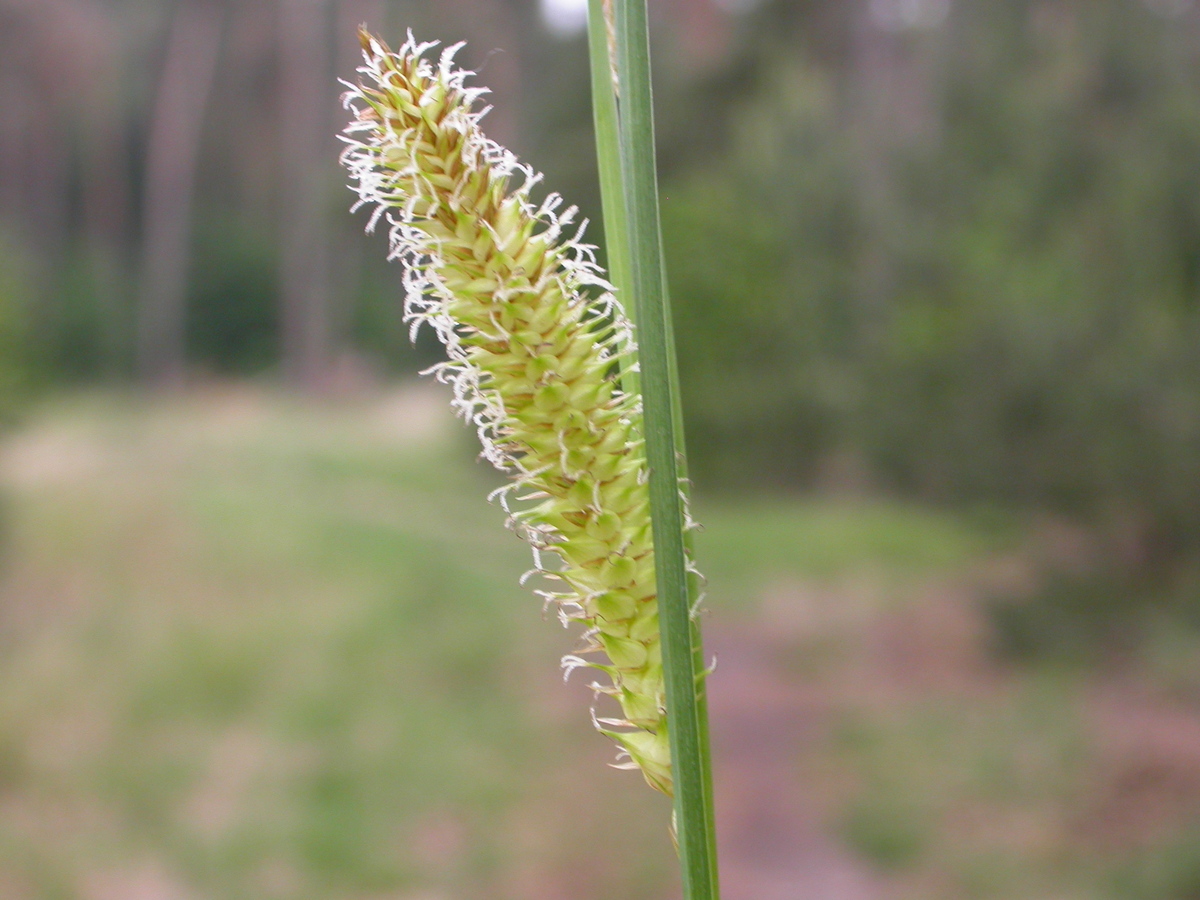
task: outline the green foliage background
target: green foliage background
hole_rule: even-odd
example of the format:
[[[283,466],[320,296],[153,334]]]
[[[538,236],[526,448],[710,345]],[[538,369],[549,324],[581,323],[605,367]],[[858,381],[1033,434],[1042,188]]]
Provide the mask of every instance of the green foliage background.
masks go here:
[[[1150,590],[1180,593],[1195,587],[1179,568],[1200,546],[1200,293],[1200,99],[1195,18],[1166,21],[1142,3],[1022,3],[958,3],[939,29],[887,38],[903,62],[889,71],[920,80],[920,102],[932,105],[914,134],[897,138],[871,126],[887,119],[871,103],[902,102],[825,60],[804,40],[765,51],[727,111],[727,138],[720,154],[676,176],[666,227],[698,477],[809,484],[848,473],[870,485],[948,502],[1051,510],[1094,527],[1105,577],[1124,580],[1135,603]],[[807,14],[769,6],[762,14],[776,35],[818,18],[815,5]]]

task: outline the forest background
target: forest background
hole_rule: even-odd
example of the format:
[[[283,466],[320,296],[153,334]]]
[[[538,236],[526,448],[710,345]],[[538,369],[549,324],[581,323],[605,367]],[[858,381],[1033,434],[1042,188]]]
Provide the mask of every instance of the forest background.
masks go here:
[[[675,0],[658,4],[658,106],[666,234],[697,477],[710,488],[752,483],[806,487],[834,480],[946,502],[1050,509],[1086,522],[1109,547],[1098,555],[1134,578],[1173,578],[1200,546],[1200,358],[1195,352],[1200,284],[1198,13],[1186,0],[991,3],[939,0],[744,3]],[[464,59],[495,92],[490,132],[546,173],[548,182],[598,220],[583,39],[571,21],[544,17],[535,2],[203,2],[6,2],[0,9],[0,192],[4,405],[12,411],[33,391],[75,383],[177,383],[186,377],[267,375],[315,391],[339,378],[407,373],[433,357],[428,343],[409,349],[397,299],[397,275],[360,236],[336,163],[337,77],[353,77],[353,22],[375,20],[394,31],[468,40]]]
[[[737,497],[800,497],[839,509],[882,503],[951,516],[1021,557],[1021,575],[973,592],[988,660],[1031,666],[1084,665],[1091,674],[1144,664],[1143,647],[1169,633],[1170,682],[1194,702],[1200,691],[1195,632],[1200,613],[1200,6],[1188,0],[660,0],[651,4],[664,228],[694,482],[715,509]],[[392,37],[468,41],[459,58],[492,90],[487,132],[546,175],[546,184],[583,208],[601,242],[585,41],[570,3],[509,0],[0,0],[0,411],[11,435],[81,397],[118,396],[186,407],[197,391],[249,381],[321,403],[380,390],[438,359],[428,334],[412,346],[401,318],[399,275],[380,234],[365,240],[338,164],[338,78],[353,78],[361,21]],[[904,806],[844,819],[856,847],[885,868],[919,859]],[[746,547],[800,533],[768,513],[745,532]],[[1186,896],[1169,877],[1135,875],[1127,896]],[[1199,844],[1181,854],[1200,883]]]

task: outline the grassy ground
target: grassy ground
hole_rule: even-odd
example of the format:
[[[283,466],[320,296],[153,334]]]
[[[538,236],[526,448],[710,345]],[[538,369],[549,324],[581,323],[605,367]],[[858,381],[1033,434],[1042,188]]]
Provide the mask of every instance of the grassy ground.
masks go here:
[[[515,582],[529,556],[482,498],[492,482],[472,464],[467,444],[420,395],[347,408],[304,409],[249,393],[228,393],[168,406],[105,398],[71,403],[49,412],[8,446],[8,530],[3,599],[3,667],[0,676],[0,897],[225,897],[527,896],[576,866],[581,846],[609,813],[572,794],[582,755],[611,794],[629,793],[635,826],[605,851],[635,858],[628,870],[607,863],[597,881],[604,894],[661,896],[662,866],[639,863],[643,843],[670,852],[657,804],[603,764],[599,740],[586,733],[586,707],[559,698],[555,661],[569,641]]]
[[[499,482],[473,460],[470,438],[443,413],[442,398],[420,391],[312,407],[233,387],[166,403],[111,396],[73,397],[46,409],[0,448],[4,529],[0,613],[0,898],[7,900],[384,900],[668,898],[676,891],[665,804],[633,775],[606,768],[613,750],[589,728],[584,682],[562,686],[555,661],[573,642],[516,582],[529,556],[482,497]],[[1184,744],[1195,717],[1183,700],[1165,705],[1129,683],[1044,671],[1009,671],[987,660],[972,585],[1012,552],[1015,534],[892,503],[773,502],[750,505],[700,502],[699,554],[709,575],[712,644],[731,661],[718,664],[718,769],[729,811],[722,820],[732,900],[767,900],[751,888],[757,863],[752,830],[773,814],[794,857],[835,852],[861,875],[860,897],[1180,898],[1197,896],[1192,792],[1176,753],[1160,759],[1121,735],[1126,715],[1142,715],[1147,734],[1173,714]],[[756,769],[780,780],[754,801]],[[777,724],[795,719],[800,729],[771,745]]]

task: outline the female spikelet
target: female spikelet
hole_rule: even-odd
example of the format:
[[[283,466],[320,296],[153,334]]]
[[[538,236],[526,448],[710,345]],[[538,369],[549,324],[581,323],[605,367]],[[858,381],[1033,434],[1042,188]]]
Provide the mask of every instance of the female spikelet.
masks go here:
[[[486,111],[472,109],[484,89],[465,87],[467,73],[452,66],[456,46],[445,50],[436,64],[423,56],[433,45],[408,40],[396,53],[363,31],[363,81],[343,97],[357,117],[346,129],[343,162],[349,170],[362,204],[374,207],[368,230],[384,215],[391,226],[391,255],[405,264],[406,316],[414,328],[428,322],[446,346],[449,361],[434,367],[437,377],[453,387],[457,412],[476,425],[486,458],[513,478],[499,493],[513,527],[534,547],[535,571],[556,581],[557,590],[537,592],[558,605],[564,619],[586,623],[584,654],[605,654],[607,661],[588,661],[576,654],[563,659],[566,669],[587,665],[608,674],[611,684],[593,686],[617,700],[623,717],[597,720],[598,727],[618,741],[651,785],[669,794],[672,789],[640,400],[621,389],[617,372],[632,370],[635,348],[631,326],[578,232],[567,233],[575,215],[555,194],[535,206],[529,190],[541,178],[483,135],[478,123]]]

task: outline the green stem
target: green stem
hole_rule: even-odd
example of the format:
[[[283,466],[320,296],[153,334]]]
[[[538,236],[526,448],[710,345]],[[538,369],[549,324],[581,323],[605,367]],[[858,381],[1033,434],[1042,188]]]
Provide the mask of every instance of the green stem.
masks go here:
[[[629,253],[627,223],[622,192],[622,180],[619,141],[618,103],[610,60],[608,28],[602,0],[589,0],[588,37],[594,122],[608,272],[611,282],[617,287],[619,298],[623,304],[629,288]]]
[[[629,250],[628,226],[623,193],[620,151],[619,115],[609,43],[610,36],[603,0],[589,0],[588,34],[592,97],[608,276],[630,319],[636,321],[636,311],[629,299],[632,295]],[[637,373],[626,370],[622,372],[623,385],[630,394],[637,393],[640,389]]]
[[[603,0],[589,0],[588,36],[595,134],[609,277],[623,301],[631,296],[630,251],[620,155],[619,101],[616,92],[611,64],[613,53],[609,45],[610,33]],[[687,479],[682,407],[680,398],[673,327],[669,316],[667,320],[673,422],[680,479]],[[702,679],[699,686],[698,709],[704,759],[709,759],[707,693]],[[703,671],[705,663],[699,625],[693,624],[693,649],[696,671]],[[693,574],[689,580],[689,597],[696,598],[700,592],[699,579]],[[625,373],[626,384],[631,393],[639,390],[636,373]],[[685,537],[686,552],[694,559],[692,534],[689,530]],[[711,766],[706,764],[707,794],[711,798]],[[708,808],[710,835],[716,832],[712,822],[713,806],[710,799]],[[636,310],[632,302],[626,304],[626,314],[635,321]],[[664,295],[668,289],[664,279]]]
[[[646,0],[615,0],[620,103],[618,119],[620,161],[629,253],[629,290],[636,312],[657,586],[674,785],[675,816],[685,900],[719,900],[707,720],[698,627],[692,618],[690,580],[686,565],[683,499],[681,493],[682,439],[673,341],[662,254],[655,157]]]

